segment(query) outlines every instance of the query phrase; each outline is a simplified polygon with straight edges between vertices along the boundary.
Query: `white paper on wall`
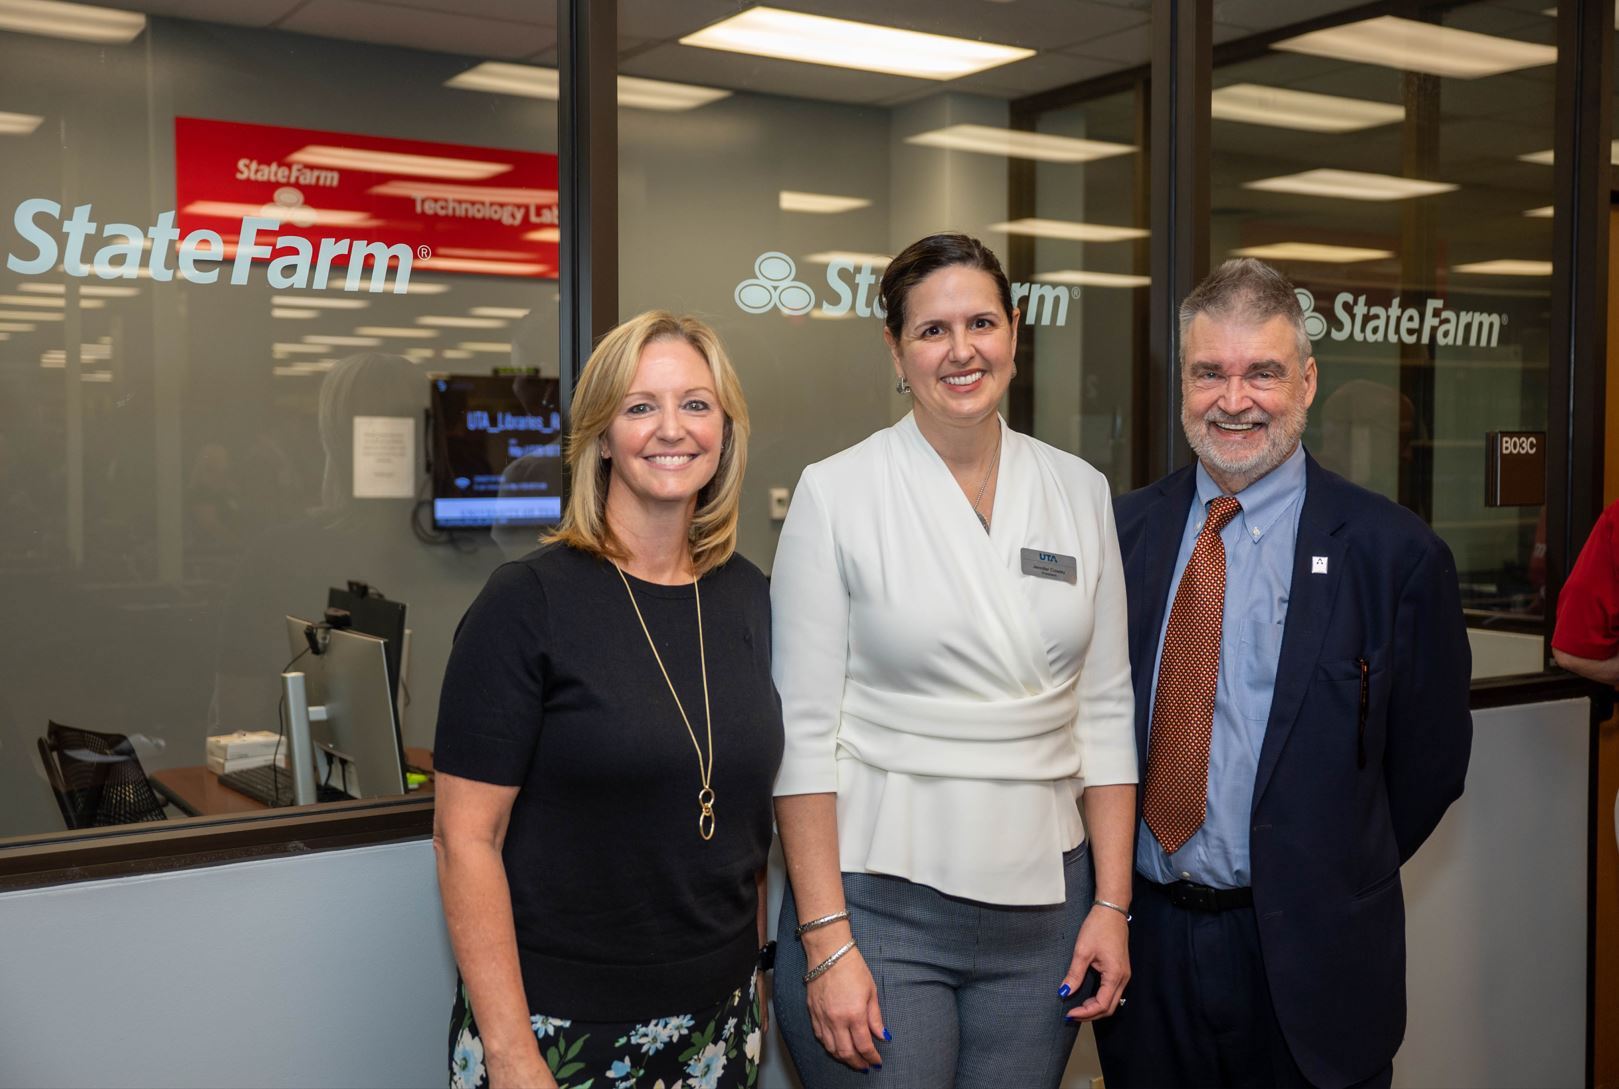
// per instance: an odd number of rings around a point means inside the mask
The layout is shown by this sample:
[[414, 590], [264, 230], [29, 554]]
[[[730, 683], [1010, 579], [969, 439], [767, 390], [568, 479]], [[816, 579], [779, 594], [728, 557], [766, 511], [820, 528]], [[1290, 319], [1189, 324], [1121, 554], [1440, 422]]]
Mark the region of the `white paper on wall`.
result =
[[355, 498], [412, 498], [415, 494], [414, 420], [410, 417], [355, 416], [353, 435], [353, 494]]

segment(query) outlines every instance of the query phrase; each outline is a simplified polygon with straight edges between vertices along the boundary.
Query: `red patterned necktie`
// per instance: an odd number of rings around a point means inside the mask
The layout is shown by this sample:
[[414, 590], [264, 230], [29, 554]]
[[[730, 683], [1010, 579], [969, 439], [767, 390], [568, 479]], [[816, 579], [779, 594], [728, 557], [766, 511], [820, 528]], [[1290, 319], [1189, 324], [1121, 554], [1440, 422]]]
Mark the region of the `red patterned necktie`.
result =
[[1226, 554], [1220, 531], [1241, 509], [1236, 497], [1222, 496], [1212, 500], [1175, 595], [1165, 635], [1152, 718], [1143, 809], [1145, 822], [1168, 854], [1177, 852], [1205, 821], [1207, 802], [1208, 766], [1218, 674], [1226, 574]]

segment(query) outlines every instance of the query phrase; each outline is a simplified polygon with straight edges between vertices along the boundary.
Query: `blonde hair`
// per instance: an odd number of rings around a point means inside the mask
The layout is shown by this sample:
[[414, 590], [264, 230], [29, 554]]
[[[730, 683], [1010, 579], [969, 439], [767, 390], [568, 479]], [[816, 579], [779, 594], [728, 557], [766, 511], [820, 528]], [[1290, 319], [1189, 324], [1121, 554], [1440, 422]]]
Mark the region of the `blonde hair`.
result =
[[715, 330], [697, 318], [652, 309], [622, 323], [605, 335], [592, 353], [574, 390], [565, 453], [571, 486], [563, 517], [556, 531], [542, 538], [547, 543], [558, 542], [619, 563], [628, 560], [628, 553], [613, 534], [604, 514], [611, 463], [600, 455], [600, 441], [616, 417], [632, 383], [643, 351], [652, 343], [664, 339], [681, 339], [703, 357], [713, 376], [716, 398], [725, 419], [724, 435], [716, 474], [698, 491], [697, 504], [687, 536], [694, 570], [699, 576], [728, 560], [735, 550], [742, 484], [747, 458], [749, 419], [740, 383]]

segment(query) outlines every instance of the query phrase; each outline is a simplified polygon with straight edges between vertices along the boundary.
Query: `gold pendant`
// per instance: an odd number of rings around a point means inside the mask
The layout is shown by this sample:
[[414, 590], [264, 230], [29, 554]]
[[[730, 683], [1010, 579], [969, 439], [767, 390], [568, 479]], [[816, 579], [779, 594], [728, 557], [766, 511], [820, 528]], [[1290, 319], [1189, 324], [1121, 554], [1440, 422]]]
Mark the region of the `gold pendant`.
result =
[[699, 821], [699, 830], [701, 838], [706, 841], [711, 840], [714, 834], [716, 821], [713, 807], [715, 798], [712, 790], [706, 787], [699, 792], [698, 799], [701, 810]]

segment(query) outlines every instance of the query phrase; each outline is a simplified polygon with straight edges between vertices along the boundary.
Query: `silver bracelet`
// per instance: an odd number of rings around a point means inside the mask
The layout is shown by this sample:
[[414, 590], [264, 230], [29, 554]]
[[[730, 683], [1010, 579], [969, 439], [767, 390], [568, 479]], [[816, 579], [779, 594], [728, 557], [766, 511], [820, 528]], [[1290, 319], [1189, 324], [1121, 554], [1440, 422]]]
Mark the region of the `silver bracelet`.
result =
[[822, 962], [809, 970], [803, 977], [803, 983], [807, 985], [828, 971], [856, 945], [855, 941], [851, 939], [835, 951]]
[[803, 923], [796, 927], [794, 933], [795, 940], [802, 940], [802, 936], [806, 933], [832, 924], [836, 922], [850, 919], [848, 911], [844, 909]]
[[1127, 924], [1133, 921], [1133, 917], [1127, 909], [1120, 905], [1103, 899], [1098, 898], [1093, 900], [1094, 906], [1102, 906], [1110, 909], [1123, 915]]

